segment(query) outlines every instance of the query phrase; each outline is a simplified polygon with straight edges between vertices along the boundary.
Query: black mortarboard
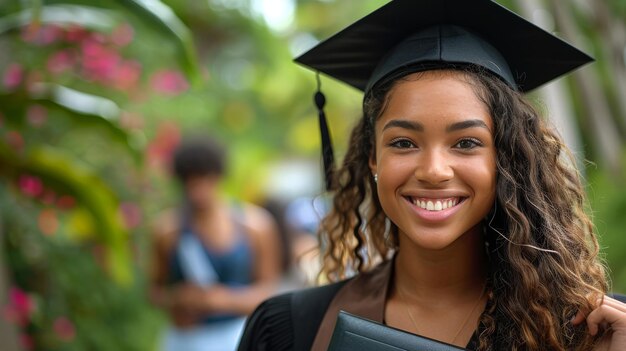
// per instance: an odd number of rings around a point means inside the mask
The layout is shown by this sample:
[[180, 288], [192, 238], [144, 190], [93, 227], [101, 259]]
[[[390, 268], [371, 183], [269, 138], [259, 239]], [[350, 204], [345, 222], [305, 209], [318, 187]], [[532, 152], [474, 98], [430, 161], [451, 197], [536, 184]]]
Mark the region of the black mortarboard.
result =
[[[535, 88], [591, 61], [591, 57], [491, 0], [394, 0], [351, 25], [297, 58], [296, 62], [333, 77], [367, 93], [376, 83], [400, 70], [404, 73], [411, 69], [416, 71], [430, 69], [452, 64], [472, 64], [481, 66], [498, 76], [515, 89], [525, 92]], [[318, 91], [315, 98], [320, 114], [320, 126], [322, 130], [324, 163], [327, 177], [331, 175], [332, 161], [332, 147], [324, 144], [324, 140], [330, 140], [325, 125], [323, 109], [324, 101], [323, 95]]]

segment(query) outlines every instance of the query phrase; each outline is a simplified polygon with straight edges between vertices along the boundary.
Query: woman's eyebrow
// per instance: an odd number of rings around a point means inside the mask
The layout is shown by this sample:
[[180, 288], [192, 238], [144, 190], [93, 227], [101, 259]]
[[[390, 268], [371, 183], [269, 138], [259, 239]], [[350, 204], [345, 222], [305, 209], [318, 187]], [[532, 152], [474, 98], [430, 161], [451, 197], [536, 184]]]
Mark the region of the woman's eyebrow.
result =
[[383, 131], [390, 128], [395, 127], [417, 131], [423, 131], [424, 129], [423, 125], [419, 122], [406, 120], [396, 119], [397, 120], [392, 120], [385, 124], [384, 128], [383, 126]]
[[487, 125], [481, 120], [477, 119], [473, 119], [471, 120], [467, 120], [451, 124], [446, 127], [446, 132], [451, 132], [460, 130], [465, 129], [477, 127], [484, 128], [490, 131], [491, 133], [491, 131]]

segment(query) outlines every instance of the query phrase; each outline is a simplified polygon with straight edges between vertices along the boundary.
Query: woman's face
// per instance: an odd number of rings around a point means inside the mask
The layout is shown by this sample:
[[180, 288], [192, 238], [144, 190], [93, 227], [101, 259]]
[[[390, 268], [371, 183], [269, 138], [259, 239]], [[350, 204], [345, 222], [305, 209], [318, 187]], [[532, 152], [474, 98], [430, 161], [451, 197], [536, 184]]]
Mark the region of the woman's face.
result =
[[383, 209], [388, 217], [398, 226], [400, 235], [404, 236], [420, 247], [432, 250], [444, 249], [480, 223], [494, 204], [496, 180], [496, 152], [493, 140], [493, 122], [486, 105], [480, 101], [462, 73], [450, 71], [420, 72], [419, 77], [412, 75], [396, 84], [389, 94], [387, 105], [375, 125], [375, 151], [370, 161], [370, 169], [378, 176], [377, 191]]

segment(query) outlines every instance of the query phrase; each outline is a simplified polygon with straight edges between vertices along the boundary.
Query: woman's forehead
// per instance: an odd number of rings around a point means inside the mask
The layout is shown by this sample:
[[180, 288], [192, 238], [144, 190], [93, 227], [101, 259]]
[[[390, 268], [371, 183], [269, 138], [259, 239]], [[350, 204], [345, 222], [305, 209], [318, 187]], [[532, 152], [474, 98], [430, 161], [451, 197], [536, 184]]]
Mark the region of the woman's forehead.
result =
[[[446, 128], [450, 125], [472, 120], [479, 120], [491, 130], [493, 122], [488, 107], [478, 95], [475, 87], [462, 72], [448, 71], [429, 71], [409, 75], [398, 81], [396, 85], [391, 89], [386, 98], [385, 106], [377, 120], [377, 124], [380, 129], [390, 121], [412, 121], [414, 125], [421, 128], [411, 128], [417, 130], [432, 127], [442, 127]], [[409, 125], [401, 123], [391, 125]]]
[[397, 80], [387, 94], [386, 99], [387, 109], [390, 104], [403, 106], [408, 108], [421, 109], [443, 103], [447, 106], [452, 107], [458, 105], [462, 107], [468, 107], [469, 104], [486, 109], [486, 105], [482, 101], [478, 93], [478, 81], [470, 77], [470, 73], [454, 70], [432, 70], [409, 74]]

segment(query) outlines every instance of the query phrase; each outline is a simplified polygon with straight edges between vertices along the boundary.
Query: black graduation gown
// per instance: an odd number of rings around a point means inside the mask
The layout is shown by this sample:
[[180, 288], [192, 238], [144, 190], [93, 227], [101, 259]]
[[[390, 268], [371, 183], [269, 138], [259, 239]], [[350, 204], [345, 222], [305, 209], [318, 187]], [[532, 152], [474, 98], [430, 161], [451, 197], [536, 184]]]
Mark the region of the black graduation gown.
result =
[[[238, 349], [240, 351], [291, 351], [310, 350], [317, 351], [326, 350], [331, 336], [339, 309], [382, 323], [387, 290], [393, 266], [390, 260], [383, 263], [370, 272], [360, 274], [353, 278], [332, 284], [279, 295], [263, 302], [248, 319]], [[476, 350], [478, 343], [478, 333], [476, 331], [465, 348], [469, 350]], [[614, 294], [614, 298], [626, 303], [626, 296]]]
[[[261, 304], [248, 320], [239, 347], [238, 351], [264, 351], [311, 350], [315, 351], [326, 350], [340, 309], [362, 317], [382, 323], [384, 316], [384, 305], [393, 267], [392, 261], [386, 261], [369, 272], [360, 274], [353, 278], [336, 283], [281, 295], [270, 299]], [[472, 350], [477, 339], [475, 335], [467, 347]]]

